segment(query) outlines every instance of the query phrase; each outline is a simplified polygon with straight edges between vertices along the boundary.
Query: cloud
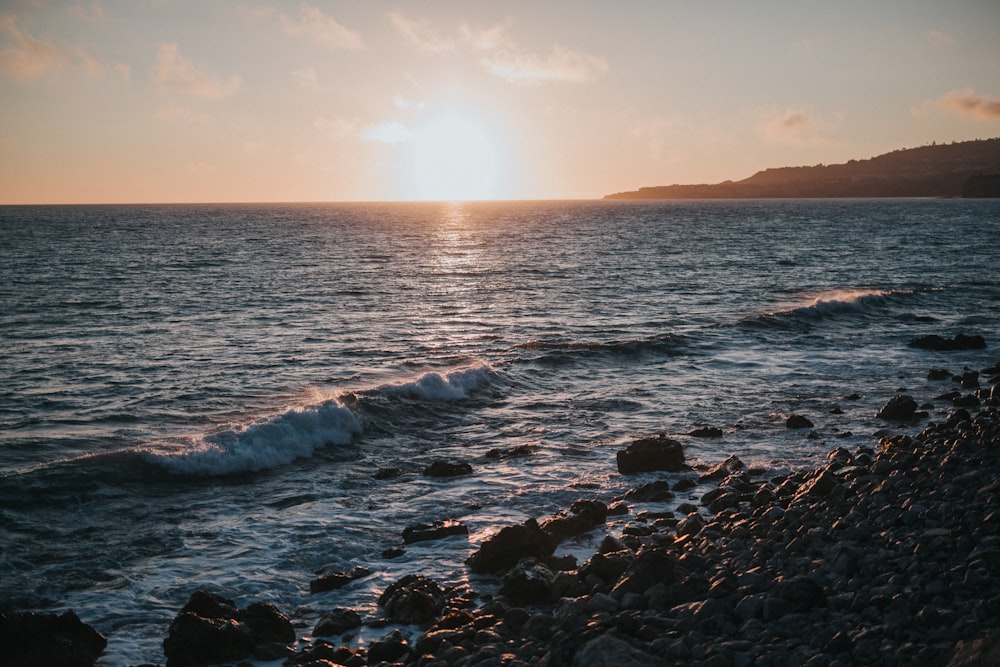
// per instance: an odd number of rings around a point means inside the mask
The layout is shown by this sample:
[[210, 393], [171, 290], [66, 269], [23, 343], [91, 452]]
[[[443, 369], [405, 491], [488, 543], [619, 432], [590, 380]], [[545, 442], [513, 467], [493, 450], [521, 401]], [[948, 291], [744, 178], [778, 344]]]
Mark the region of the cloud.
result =
[[455, 43], [450, 39], [440, 36], [431, 26], [428, 20], [413, 20], [406, 18], [401, 12], [393, 11], [388, 14], [391, 21], [400, 34], [420, 51], [431, 53], [446, 53], [455, 51]]
[[364, 43], [360, 34], [345, 27], [319, 9], [310, 5], [302, 4], [298, 17], [292, 17], [282, 14], [280, 18], [282, 25], [287, 33], [294, 36], [308, 36], [315, 42], [332, 50], [344, 50], [355, 51], [364, 49]]
[[793, 146], [824, 146], [830, 142], [823, 136], [833, 129], [833, 124], [817, 118], [804, 110], [798, 109], [790, 109], [780, 114], [766, 113], [765, 118], [759, 126], [760, 133], [767, 139], [775, 142]]
[[421, 101], [412, 101], [399, 94], [393, 97], [393, 103], [396, 108], [409, 110], [422, 111], [425, 107], [425, 103]]
[[358, 124], [354, 121], [342, 119], [329, 119], [320, 117], [315, 119], [313, 125], [320, 130], [330, 138], [336, 140], [340, 140], [357, 137], [358, 133]]
[[936, 107], [950, 112], [984, 121], [1000, 120], [1000, 99], [975, 94], [972, 88], [960, 91], [955, 89], [932, 103]]
[[190, 62], [180, 55], [178, 43], [166, 43], [160, 45], [158, 54], [152, 77], [155, 83], [162, 89], [173, 89], [199, 97], [209, 99], [222, 99], [233, 95], [242, 87], [242, 79], [236, 74], [224, 80], [218, 78], [213, 74]]
[[312, 67], [302, 69], [291, 72], [292, 77], [303, 90], [316, 91], [320, 90], [317, 74]]
[[0, 75], [7, 76], [21, 81], [42, 75], [47, 71], [62, 66], [70, 61], [70, 56], [61, 48], [38, 40], [18, 28], [13, 16], [0, 16], [0, 34], [5, 36], [8, 43], [0, 48]]
[[413, 138], [413, 132], [401, 123], [397, 121], [387, 121], [380, 123], [368, 126], [362, 131], [360, 136], [364, 140], [369, 142], [389, 144], [390, 145], [408, 142]]
[[607, 62], [602, 58], [570, 50], [555, 44], [544, 57], [504, 48], [480, 60], [487, 71], [512, 83], [531, 84], [554, 81], [563, 82], [589, 82], [605, 74], [608, 68]]

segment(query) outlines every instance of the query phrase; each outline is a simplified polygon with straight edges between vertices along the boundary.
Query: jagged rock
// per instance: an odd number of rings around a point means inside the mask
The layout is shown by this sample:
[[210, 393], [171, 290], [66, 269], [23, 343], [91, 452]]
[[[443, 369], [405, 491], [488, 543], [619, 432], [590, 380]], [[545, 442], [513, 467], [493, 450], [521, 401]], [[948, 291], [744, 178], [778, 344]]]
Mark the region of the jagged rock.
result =
[[932, 369], [928, 371], [927, 380], [934, 381], [947, 380], [952, 376], [951, 372], [946, 369]]
[[599, 501], [578, 499], [572, 505], [568, 511], [561, 511], [551, 518], [542, 522], [540, 527], [557, 544], [571, 537], [590, 531], [595, 527], [604, 524], [607, 518], [608, 510], [607, 506]]
[[552, 596], [554, 573], [547, 567], [534, 558], [527, 558], [520, 561], [504, 575], [500, 588], [500, 593], [516, 605], [520, 605], [544, 602], [550, 600]]
[[617, 452], [617, 466], [620, 474], [631, 474], [643, 472], [658, 471], [676, 472], [689, 469], [686, 463], [681, 445], [678, 441], [668, 438], [663, 433], [653, 437], [640, 439], [635, 441], [625, 449]]
[[19, 667], [91, 667], [103, 652], [107, 642], [106, 638], [90, 626], [84, 623], [71, 610], [60, 615], [31, 612], [0, 614], [0, 662]]
[[538, 524], [534, 519], [528, 519], [524, 524], [505, 527], [484, 542], [477, 551], [468, 558], [466, 562], [472, 571], [478, 573], [498, 572], [512, 567], [523, 558], [532, 557], [543, 559], [551, 555], [556, 545], [554, 541]]
[[729, 456], [726, 460], [714, 467], [713, 469], [699, 477], [698, 483], [703, 483], [716, 480], [721, 480], [734, 473], [745, 469], [745, 465], [737, 456]]
[[702, 427], [691, 430], [687, 434], [687, 436], [701, 438], [718, 438], [724, 435], [723, 431], [721, 429], [714, 427]]
[[384, 480], [393, 479], [400, 476], [402, 473], [401, 469], [397, 467], [390, 467], [386, 468], [379, 468], [373, 476], [375, 480]]
[[296, 642], [296, 634], [292, 625], [286, 616], [272, 604], [268, 602], [256, 602], [238, 611], [238, 620], [247, 626], [255, 646], [268, 643], [289, 644]]
[[313, 630], [313, 634], [319, 636], [337, 636], [361, 626], [362, 622], [361, 616], [356, 612], [352, 610], [343, 608], [336, 608], [322, 617]]
[[371, 575], [371, 571], [362, 566], [357, 566], [348, 572], [337, 572], [318, 577], [310, 582], [310, 592], [314, 594], [342, 588], [352, 581]]
[[407, 575], [387, 588], [378, 599], [378, 604], [385, 609], [387, 616], [393, 623], [406, 624], [421, 624], [434, 619], [442, 612], [445, 602], [445, 592], [435, 581], [421, 575]]
[[647, 483], [630, 490], [624, 494], [623, 499], [635, 502], [661, 502], [673, 498], [674, 494], [670, 490], [669, 482], [665, 480], [658, 480], [658, 481]]
[[536, 447], [529, 445], [518, 445], [505, 448], [494, 448], [489, 450], [485, 455], [486, 458], [494, 460], [506, 460], [512, 458], [520, 458], [529, 456], [535, 453]]
[[918, 405], [914, 399], [908, 395], [897, 395], [888, 401], [877, 413], [876, 417], [888, 421], [909, 421], [914, 418]]
[[425, 468], [422, 472], [424, 476], [440, 478], [454, 477], [472, 474], [473, 470], [470, 464], [463, 462], [450, 462], [437, 460]]
[[409, 544], [422, 541], [428, 541], [440, 539], [454, 535], [468, 535], [469, 531], [468, 527], [459, 521], [452, 519], [434, 521], [430, 524], [419, 524], [407, 527], [403, 531], [402, 536], [405, 544]]
[[795, 429], [812, 428], [814, 425], [812, 421], [802, 415], [794, 414], [786, 418], [786, 428], [791, 429]]
[[604, 634], [585, 643], [575, 654], [571, 663], [572, 667], [654, 667], [658, 665], [667, 665], [666, 661], [643, 650], [639, 647], [625, 640], [609, 634]]
[[410, 652], [409, 642], [404, 638], [401, 632], [397, 629], [380, 639], [375, 641], [369, 646], [368, 653], [368, 664], [373, 665], [381, 663], [393, 663], [398, 661]]

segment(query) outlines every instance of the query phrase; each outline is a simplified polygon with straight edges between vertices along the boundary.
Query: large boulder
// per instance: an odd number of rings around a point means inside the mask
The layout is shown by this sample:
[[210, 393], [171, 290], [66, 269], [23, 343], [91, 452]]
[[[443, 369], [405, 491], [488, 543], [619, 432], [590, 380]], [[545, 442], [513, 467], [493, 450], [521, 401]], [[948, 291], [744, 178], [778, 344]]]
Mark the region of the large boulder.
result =
[[901, 422], [913, 420], [918, 408], [916, 401], [910, 395], [896, 395], [885, 404], [877, 413], [876, 417], [888, 421], [896, 421]]
[[446, 602], [445, 591], [434, 581], [421, 575], [408, 575], [389, 586], [378, 599], [378, 604], [385, 609], [387, 615], [391, 622], [402, 624], [420, 624], [428, 622], [440, 615]]
[[554, 551], [556, 543], [539, 525], [536, 520], [532, 518], [519, 525], [505, 527], [484, 542], [477, 551], [465, 561], [474, 573], [493, 573], [509, 569], [523, 558], [532, 557], [543, 559], [548, 558]]
[[553, 587], [554, 573], [547, 567], [534, 558], [526, 558], [521, 561], [504, 575], [500, 588], [500, 593], [516, 605], [521, 605], [551, 601], [553, 594]]
[[362, 618], [357, 612], [349, 609], [341, 608], [336, 608], [323, 616], [314, 628], [313, 634], [317, 636], [329, 636], [331, 637], [341, 635], [362, 625]]
[[663, 433], [656, 436], [636, 440], [624, 450], [617, 452], [617, 466], [620, 474], [630, 474], [654, 471], [663, 471], [674, 472], [688, 470], [689, 466], [685, 462], [681, 444], [677, 441], [667, 437]]
[[574, 536], [590, 531], [595, 527], [604, 524], [607, 518], [608, 510], [607, 506], [599, 501], [578, 499], [572, 505], [568, 511], [562, 511], [541, 523], [541, 529], [557, 543]]
[[31, 612], [0, 614], [0, 663], [23, 667], [48, 667], [55, 665], [70, 667], [91, 667], [102, 653], [107, 643], [106, 638], [90, 626], [84, 623], [71, 610], [60, 615]]

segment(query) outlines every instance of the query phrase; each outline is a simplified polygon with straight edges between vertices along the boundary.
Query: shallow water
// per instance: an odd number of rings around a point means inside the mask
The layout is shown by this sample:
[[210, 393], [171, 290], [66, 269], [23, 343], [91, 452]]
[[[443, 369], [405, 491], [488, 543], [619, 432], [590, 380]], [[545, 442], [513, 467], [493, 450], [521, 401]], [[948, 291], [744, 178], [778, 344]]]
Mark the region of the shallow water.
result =
[[[711, 463], [733, 454], [775, 471], [816, 461], [834, 447], [872, 444], [876, 409], [903, 386], [923, 401], [952, 386], [923, 380], [929, 368], [983, 367], [995, 363], [1000, 319], [1000, 202], [955, 200], [729, 202], [531, 202], [464, 204], [0, 207], [0, 609], [73, 609], [110, 638], [103, 665], [162, 661], [161, 643], [170, 621], [194, 589], [205, 586], [245, 604], [269, 599], [309, 630], [324, 610], [351, 605], [375, 616], [377, 592], [406, 572], [429, 573], [443, 583], [487, 590], [490, 581], [472, 578], [461, 562], [490, 529], [564, 509], [577, 497], [609, 499], [639, 480], [617, 476], [613, 454], [632, 438], [663, 431], [682, 439], [694, 463]], [[472, 536], [410, 546], [400, 560], [380, 557], [410, 523], [452, 517], [468, 523]], [[939, 353], [907, 348], [913, 337], [963, 332], [987, 337], [986, 351]], [[363, 564], [376, 573], [339, 591], [309, 596], [310, 578]], [[447, 481], [424, 478], [421, 469], [436, 459], [468, 461], [475, 474]], [[792, 412], [812, 418], [819, 439], [783, 427]], [[530, 457], [496, 461], [487, 451], [523, 445], [536, 448]], [[700, 440], [681, 435], [702, 424], [723, 428], [722, 439]], [[400, 467], [396, 480], [375, 480], [376, 470]], [[586, 558], [591, 544], [562, 546]]]

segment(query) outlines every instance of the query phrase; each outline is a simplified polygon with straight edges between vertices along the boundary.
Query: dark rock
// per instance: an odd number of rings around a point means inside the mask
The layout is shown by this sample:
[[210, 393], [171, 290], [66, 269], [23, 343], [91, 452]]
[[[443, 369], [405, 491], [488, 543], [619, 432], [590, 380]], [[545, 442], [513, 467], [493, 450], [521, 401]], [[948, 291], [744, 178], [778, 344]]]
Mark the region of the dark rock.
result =
[[214, 619], [235, 618], [238, 610], [234, 602], [200, 588], [192, 594], [180, 613], [192, 613], [203, 618]]
[[513, 458], [520, 458], [529, 456], [535, 453], [536, 447], [529, 445], [518, 445], [505, 448], [494, 448], [489, 450], [485, 455], [486, 458], [494, 460], [505, 460]]
[[980, 406], [980, 399], [973, 394], [968, 394], [970, 395], [956, 397], [952, 400], [952, 404], [957, 407], [964, 408], [975, 408]]
[[939, 381], [948, 379], [951, 377], [951, 373], [946, 369], [932, 369], [928, 372], [927, 379], [931, 381]]
[[970, 371], [965, 371], [959, 380], [963, 389], [973, 389], [979, 387], [979, 372], [974, 370]]
[[356, 612], [352, 610], [343, 608], [336, 608], [322, 617], [313, 630], [313, 634], [319, 636], [337, 636], [361, 626], [362, 622], [361, 616]]
[[839, 481], [836, 476], [825, 470], [820, 470], [802, 485], [796, 493], [796, 497], [809, 496], [818, 497], [827, 496], [839, 485]]
[[547, 567], [534, 558], [527, 558], [520, 561], [503, 576], [500, 588], [500, 593], [516, 605], [523, 605], [550, 601], [552, 597], [554, 573]]
[[635, 502], [662, 502], [670, 499], [675, 496], [670, 490], [669, 483], [665, 480], [659, 480], [645, 484], [630, 490], [623, 496], [623, 500], [629, 500]]
[[591, 530], [595, 527], [604, 524], [607, 518], [608, 507], [599, 501], [578, 499], [573, 504], [568, 511], [561, 511], [553, 517], [542, 522], [541, 528], [556, 544], [570, 537], [582, 534]]
[[723, 479], [734, 473], [745, 469], [745, 465], [737, 456], [731, 456], [717, 465], [708, 472], [699, 477], [698, 483], [703, 483]]
[[463, 462], [450, 462], [438, 460], [434, 462], [423, 470], [422, 474], [429, 477], [442, 478], [461, 476], [472, 474], [473, 470], [470, 464]]
[[697, 486], [698, 482], [694, 477], [684, 477], [674, 482], [674, 491], [678, 493], [689, 490]]
[[631, 474], [643, 472], [660, 471], [676, 472], [689, 469], [685, 461], [681, 444], [675, 440], [668, 438], [662, 434], [653, 437], [636, 440], [624, 450], [617, 452], [617, 464], [620, 474]]
[[398, 629], [380, 639], [373, 642], [368, 649], [368, 664], [373, 665], [377, 664], [381, 662], [392, 663], [397, 661], [409, 654], [410, 650], [409, 644]]
[[801, 613], [826, 604], [826, 596], [822, 587], [814, 581], [805, 576], [791, 576], [793, 577], [779, 579], [772, 590], [772, 596], [785, 600], [790, 604], [792, 612]]
[[570, 667], [649, 667], [668, 664], [663, 659], [651, 654], [634, 644], [610, 634], [604, 634], [586, 642], [575, 654]]
[[809, 419], [801, 415], [793, 414], [786, 419], [786, 428], [791, 429], [796, 429], [811, 428], [815, 425]]
[[382, 557], [388, 560], [394, 559], [400, 557], [406, 553], [405, 548], [398, 546], [393, 546], [385, 549], [382, 553]]
[[370, 570], [362, 566], [358, 566], [347, 572], [338, 572], [318, 577], [310, 582], [310, 592], [314, 594], [342, 588], [352, 581], [365, 577], [370, 575]]
[[449, 519], [435, 521], [430, 524], [419, 524], [407, 527], [403, 531], [402, 536], [405, 544], [409, 544], [423, 541], [427, 541], [440, 539], [454, 535], [468, 535], [469, 531], [468, 527], [457, 520]]
[[378, 604], [385, 609], [387, 616], [393, 623], [406, 624], [422, 624], [439, 616], [445, 605], [445, 592], [435, 581], [421, 575], [407, 575], [387, 588], [378, 600]]
[[542, 530], [534, 519], [528, 519], [524, 524], [505, 527], [484, 542], [477, 551], [468, 558], [466, 562], [472, 571], [478, 573], [498, 572], [512, 567], [523, 558], [532, 557], [543, 559], [551, 555], [556, 545], [550, 536]]
[[956, 645], [954, 654], [946, 667], [994, 667], [1000, 664], [1000, 638], [993, 636], [971, 641], [961, 641]]
[[724, 434], [721, 429], [714, 427], [703, 427], [701, 428], [697, 428], [687, 433], [688, 436], [702, 438], [718, 438], [723, 436]]
[[985, 340], [982, 336], [976, 335], [968, 336], [960, 333], [950, 340], [937, 335], [930, 335], [912, 340], [908, 343], [908, 347], [940, 351], [974, 350], [987, 348]]
[[399, 477], [402, 473], [401, 469], [396, 467], [391, 467], [387, 468], [379, 468], [373, 476], [375, 480], [384, 480], [393, 479]]
[[239, 611], [237, 617], [239, 621], [247, 627], [255, 646], [268, 643], [289, 644], [296, 642], [296, 633], [289, 619], [272, 604], [267, 602], [256, 602]]
[[168, 635], [163, 644], [168, 667], [182, 667], [243, 660], [251, 656], [254, 645], [248, 629], [240, 625], [234, 618], [206, 618], [191, 612], [182, 612], [171, 624]]
[[878, 412], [876, 417], [887, 421], [894, 421], [903, 422], [913, 420], [918, 406], [915, 400], [910, 395], [896, 395], [885, 404]]
[[24, 667], [48, 667], [56, 665], [67, 667], [91, 667], [103, 652], [107, 642], [106, 638], [90, 626], [84, 623], [71, 610], [60, 615], [31, 612], [23, 612], [7, 614], [0, 613], [0, 662], [13, 666]]
[[630, 563], [613, 590], [622, 594], [629, 593], [644, 593], [650, 588], [658, 584], [668, 585], [674, 582], [677, 558], [663, 549], [656, 548], [642, 550], [631, 563]]

